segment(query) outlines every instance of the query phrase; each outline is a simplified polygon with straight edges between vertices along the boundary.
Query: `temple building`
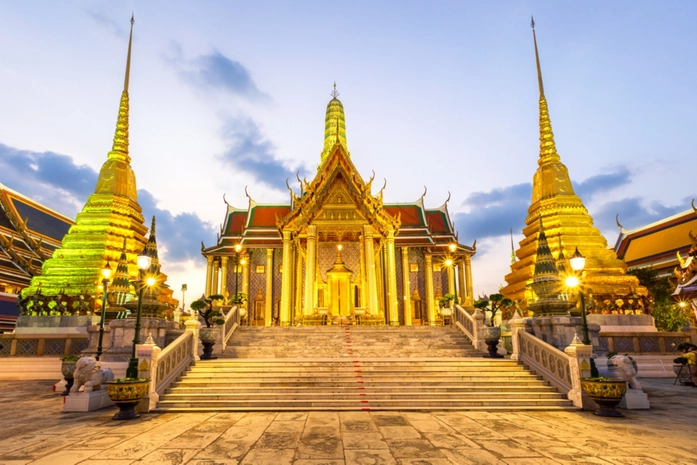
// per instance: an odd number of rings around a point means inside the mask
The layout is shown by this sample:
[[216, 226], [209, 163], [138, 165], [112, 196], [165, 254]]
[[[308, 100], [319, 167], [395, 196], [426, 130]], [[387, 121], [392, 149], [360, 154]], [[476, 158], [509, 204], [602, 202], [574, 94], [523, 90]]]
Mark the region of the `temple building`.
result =
[[[101, 308], [101, 271], [108, 262], [112, 267], [119, 263], [122, 253], [126, 255], [128, 277], [133, 280], [139, 275], [135, 257], [146, 248], [148, 229], [145, 225], [141, 207], [138, 202], [135, 174], [130, 164], [129, 143], [129, 84], [133, 22], [132, 17], [123, 90], [121, 96], [113, 145], [100, 171], [95, 189], [58, 246], [51, 250], [51, 257], [43, 262], [42, 273], [33, 276], [28, 286], [21, 291], [22, 305], [33, 307], [34, 313], [45, 313], [50, 305], [58, 305], [60, 313], [89, 312]], [[177, 301], [171, 298], [171, 291], [163, 287], [168, 302], [173, 305]]]
[[60, 246], [62, 238], [74, 223], [71, 219], [5, 186], [0, 183], [0, 332], [13, 330], [18, 314], [16, 302], [18, 293], [31, 282], [32, 277], [40, 275], [43, 262]]
[[299, 194], [289, 186], [290, 202], [285, 204], [261, 204], [249, 197], [248, 208], [236, 208], [228, 204], [218, 243], [206, 248], [202, 245], [202, 254], [207, 260], [206, 293], [230, 296], [243, 292], [249, 299], [248, 325], [299, 325], [355, 322], [359, 324], [432, 325], [440, 323], [447, 312], [440, 313], [438, 302], [447, 294], [452, 294], [465, 306], [471, 306], [473, 297], [471, 258], [476, 252], [475, 247], [460, 244], [447, 208], [448, 199], [438, 208], [426, 209], [423, 195], [414, 202], [383, 204], [384, 185], [375, 196], [372, 192], [374, 175], [366, 182], [353, 165], [347, 144], [344, 109], [335, 87], [326, 111], [323, 148], [317, 173], [312, 181], [299, 180]]
[[[583, 280], [585, 287], [590, 294], [590, 312], [607, 307], [607, 311], [627, 313], [645, 313], [649, 310], [646, 305], [647, 289], [639, 285], [638, 278], [626, 274], [627, 266], [608, 246], [607, 241], [593, 224], [593, 220], [581, 200], [574, 192], [567, 169], [557, 152], [544, 90], [534, 27], [533, 22], [533, 35], [538, 79], [539, 99], [540, 151], [538, 161], [538, 168], [533, 178], [532, 199], [523, 233], [524, 237], [515, 253], [517, 259], [511, 265], [511, 271], [505, 278], [507, 285], [501, 291], [506, 297], [518, 301], [523, 309], [539, 299], [533, 286], [539, 242], [543, 228], [550, 253], [558, 260], [562, 257], [569, 257], [577, 250], [587, 258]], [[615, 302], [621, 302], [619, 310]]]

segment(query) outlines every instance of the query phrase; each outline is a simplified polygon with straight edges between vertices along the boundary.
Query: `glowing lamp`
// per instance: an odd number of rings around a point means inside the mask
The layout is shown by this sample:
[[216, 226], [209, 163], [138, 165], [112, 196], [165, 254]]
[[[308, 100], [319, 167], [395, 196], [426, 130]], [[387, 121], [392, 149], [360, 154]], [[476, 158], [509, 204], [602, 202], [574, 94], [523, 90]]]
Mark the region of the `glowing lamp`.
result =
[[236, 244], [234, 247], [235, 252], [238, 253], [242, 250], [242, 246], [240, 244]]
[[577, 246], [574, 253], [571, 257], [569, 261], [571, 266], [574, 271], [580, 271], [584, 269], [585, 265], [585, 258], [579, 251]]
[[454, 253], [456, 249], [456, 244], [452, 243], [449, 245], [449, 249], [451, 253]]
[[101, 274], [104, 280], [109, 280], [112, 274], [112, 270], [108, 261], [107, 263], [103, 269], [101, 270]]
[[156, 281], [154, 277], [148, 277], [146, 281], [146, 283], [148, 286], [152, 286], [154, 285]]
[[147, 254], [145, 250], [137, 257], [137, 265], [140, 270], [145, 270], [149, 268], [151, 264], [152, 260], [152, 258], [148, 255]]
[[578, 286], [580, 282], [577, 276], [568, 276], [565, 281], [566, 286], [571, 288], [576, 287]]
[[341, 251], [343, 247], [342, 245], [338, 245], [337, 248], [340, 252]]
[[448, 266], [452, 266], [453, 264], [453, 260], [449, 258], [445, 260], [445, 265]]

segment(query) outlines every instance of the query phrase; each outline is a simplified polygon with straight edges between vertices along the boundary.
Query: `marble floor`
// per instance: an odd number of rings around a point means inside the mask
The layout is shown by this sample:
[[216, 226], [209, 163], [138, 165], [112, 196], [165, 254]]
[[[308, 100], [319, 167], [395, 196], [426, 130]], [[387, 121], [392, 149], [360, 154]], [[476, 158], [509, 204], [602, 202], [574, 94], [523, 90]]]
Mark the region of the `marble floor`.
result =
[[136, 420], [121, 422], [111, 420], [115, 408], [84, 414], [61, 412], [61, 396], [51, 391], [51, 381], [0, 381], [0, 465], [58, 465], [86, 464], [93, 465], [162, 464], [216, 465], [249, 464], [261, 465], [414, 464], [697, 464], [697, 388], [672, 385], [673, 379], [642, 380], [653, 407], [646, 411], [624, 411], [626, 418], [601, 419], [588, 412], [567, 411], [547, 412], [310, 412], [147, 414]]

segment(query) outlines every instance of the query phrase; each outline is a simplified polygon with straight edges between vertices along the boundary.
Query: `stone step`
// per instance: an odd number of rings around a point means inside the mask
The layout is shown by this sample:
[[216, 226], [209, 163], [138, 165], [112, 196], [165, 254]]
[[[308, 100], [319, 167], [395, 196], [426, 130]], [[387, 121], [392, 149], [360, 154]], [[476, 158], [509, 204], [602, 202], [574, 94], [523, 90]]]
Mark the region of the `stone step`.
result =
[[[400, 393], [406, 395], [421, 394], [425, 392], [436, 393], [457, 393], [461, 392], [474, 393], [478, 392], [487, 393], [493, 392], [490, 385], [475, 384], [470, 385], [455, 384], [443, 386], [401, 386]], [[320, 387], [311, 387], [307, 386], [301, 387], [272, 385], [268, 386], [259, 386], [255, 389], [255, 393], [277, 393], [281, 394], [290, 393], [309, 393], [314, 392], [340, 394], [345, 392], [346, 387], [356, 388], [356, 382], [348, 386], [344, 385], [337, 387], [328, 386]], [[537, 385], [519, 383], [513, 384], [497, 384], [495, 392], [558, 392], [555, 388], [544, 383]], [[239, 392], [243, 394], [249, 394], [248, 386], [228, 385], [222, 385], [216, 389], [213, 385], [207, 392], [213, 393], [217, 392], [228, 393]], [[201, 393], [201, 388], [197, 385], [180, 385], [177, 387], [166, 390], [166, 394], [183, 394], [190, 393], [197, 394]], [[379, 393], [383, 392], [394, 393], [394, 386], [364, 384], [363, 388], [366, 392]]]

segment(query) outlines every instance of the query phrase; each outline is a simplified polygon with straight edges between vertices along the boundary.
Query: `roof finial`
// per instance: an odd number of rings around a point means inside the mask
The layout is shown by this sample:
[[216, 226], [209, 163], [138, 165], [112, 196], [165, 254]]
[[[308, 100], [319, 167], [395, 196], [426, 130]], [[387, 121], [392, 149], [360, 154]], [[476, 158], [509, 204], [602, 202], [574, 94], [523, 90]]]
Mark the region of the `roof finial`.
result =
[[132, 34], [134, 22], [134, 13], [133, 13], [130, 21], [131, 25], [129, 40], [126, 69], [125, 75], [124, 86], [124, 91], [126, 92], [128, 91], [130, 74], [131, 51], [132, 39]]
[[539, 57], [537, 45], [536, 41], [535, 26], [534, 18], [531, 15], [531, 25], [533, 32], [534, 44], [536, 60], [538, 79], [539, 92], [541, 96], [544, 95], [544, 91], [542, 77]]
[[512, 232], [512, 228], [510, 228], [511, 249], [511, 264], [514, 264], [516, 261], [516, 257]]
[[336, 100], [339, 95], [339, 94], [336, 87], [336, 82], [334, 82], [333, 89], [333, 90], [330, 95]]

